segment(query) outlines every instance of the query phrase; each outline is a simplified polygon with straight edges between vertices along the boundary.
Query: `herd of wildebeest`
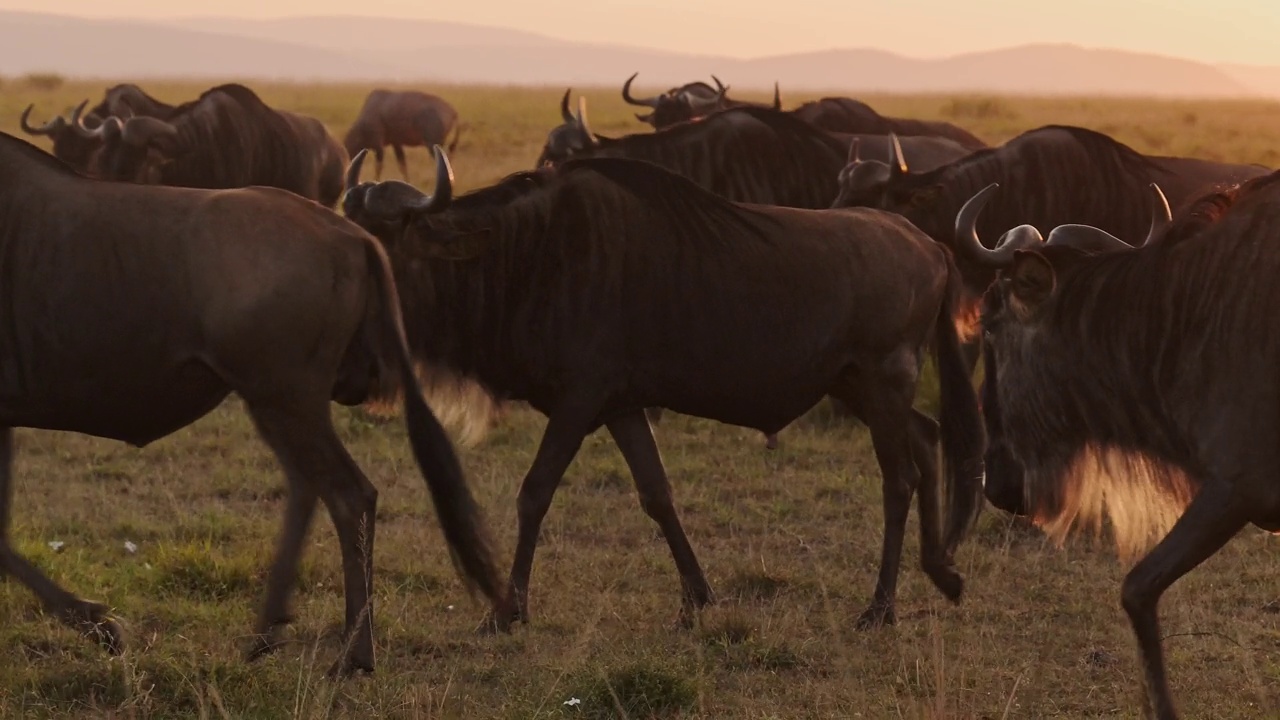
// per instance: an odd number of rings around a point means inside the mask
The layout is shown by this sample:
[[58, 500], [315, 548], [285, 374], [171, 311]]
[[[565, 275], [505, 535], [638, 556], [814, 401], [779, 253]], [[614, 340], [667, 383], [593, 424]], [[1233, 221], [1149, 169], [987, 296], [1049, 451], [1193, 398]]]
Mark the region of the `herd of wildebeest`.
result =
[[[1062, 537], [1074, 525], [1108, 522], [1122, 552], [1149, 551], [1123, 580], [1122, 601], [1140, 645], [1150, 710], [1174, 718], [1155, 611], [1161, 593], [1249, 524], [1280, 532], [1280, 283], [1280, 175], [1265, 167], [1141, 154], [1101, 133], [1073, 126], [1041, 126], [994, 148], [953, 124], [886, 117], [856, 99], [826, 98], [791, 109], [731, 100], [723, 83], [695, 83], [637, 100], [630, 78], [621, 91], [654, 132], [603, 138], [567, 93], [534, 168], [456, 198], [443, 142], [458, 133], [457, 112], [435, 95], [374, 90], [342, 144], [316, 119], [268, 108], [248, 87], [227, 84], [173, 107], [128, 84], [38, 126], [23, 112], [22, 130], [52, 140], [52, 155], [7, 134], [0, 143], [0, 570], [27, 585], [53, 615], [119, 653], [124, 640], [107, 607], [70, 595], [19, 555], [7, 540], [13, 426], [68, 430], [143, 446], [197, 420], [235, 392], [285, 469], [288, 485], [284, 525], [250, 657], [279, 646], [305, 531], [321, 500], [341, 541], [348, 640], [331, 673], [374, 669], [370, 581], [376, 491], [345, 451], [330, 420], [330, 405], [402, 398], [411, 443], [460, 573], [490, 601], [493, 627], [528, 619], [528, 588], [539, 528], [562, 476], [588, 434], [605, 426], [629, 465], [643, 509], [660, 527], [679, 571], [684, 621], [715, 598], [676, 512], [651, 425], [663, 408], [776, 434], [828, 395], [868, 427], [883, 480], [885, 524], [880, 572], [860, 628], [891, 623], [909, 502], [917, 496], [923, 569], [946, 598], [959, 602], [964, 584], [952, 558], [986, 501]], [[420, 376], [474, 382], [498, 400], [525, 401], [549, 420], [518, 496], [518, 545], [505, 583], [451, 442], [421, 393]], [[359, 182], [364, 156], [391, 144], [407, 180], [403, 145], [432, 145], [438, 167], [431, 196], [402, 181]], [[942, 390], [937, 421], [912, 407], [926, 354], [934, 355]]]

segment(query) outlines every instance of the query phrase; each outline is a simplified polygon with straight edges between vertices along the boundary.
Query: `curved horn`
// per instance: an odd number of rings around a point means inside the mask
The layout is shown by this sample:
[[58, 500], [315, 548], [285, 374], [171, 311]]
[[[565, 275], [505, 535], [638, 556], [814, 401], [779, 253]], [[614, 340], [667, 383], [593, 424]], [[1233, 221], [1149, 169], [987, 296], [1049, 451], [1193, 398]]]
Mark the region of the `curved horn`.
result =
[[782, 107], [780, 96], [780, 92], [779, 85], [777, 81], [775, 81], [775, 90], [773, 100], [773, 109], [777, 111], [781, 111]]
[[20, 119], [20, 126], [22, 130], [28, 134], [37, 136], [44, 135], [51, 135], [65, 128], [67, 124], [66, 120], [61, 116], [56, 116], [39, 127], [34, 127], [29, 124], [29, 117], [34, 108], [34, 104], [30, 104], [22, 113]]
[[891, 132], [889, 135], [890, 141], [890, 161], [889, 161], [891, 177], [895, 178], [909, 172], [899, 140], [896, 134]]
[[860, 137], [854, 137], [850, 144], [847, 162], [849, 164], [860, 162]]
[[722, 97], [728, 89], [715, 75], [711, 75], [712, 79], [716, 83], [718, 94]]
[[1151, 223], [1148, 235], [1143, 241], [1142, 246], [1150, 244], [1159, 235], [1163, 233], [1172, 222], [1172, 216], [1167, 199], [1158, 184], [1153, 182], [1149, 185], [1153, 193], [1153, 204], [1151, 216]]
[[574, 123], [574, 118], [569, 109], [569, 100], [571, 92], [571, 88], [567, 88], [560, 102], [560, 107], [562, 118], [565, 123]]
[[178, 129], [169, 123], [157, 118], [141, 116], [131, 118], [123, 124], [122, 139], [126, 143], [137, 146], [143, 146], [148, 144], [157, 137], [178, 138]]
[[659, 97], [654, 97], [641, 99], [637, 99], [631, 96], [630, 91], [631, 84], [638, 75], [638, 71], [627, 79], [622, 89], [622, 96], [625, 102], [632, 105], [656, 108], [659, 101]]
[[590, 139], [593, 144], [596, 142], [594, 134], [591, 131], [587, 122], [586, 101], [585, 96], [579, 96], [578, 102], [577, 115], [575, 121], [579, 129]]
[[71, 117], [70, 124], [81, 137], [92, 139], [102, 139], [107, 123], [105, 119], [96, 129], [90, 129], [85, 126], [81, 117], [84, 109], [89, 101], [86, 99], [76, 106], [72, 113]]
[[348, 168], [344, 177], [344, 188], [348, 192], [358, 184], [363, 162], [369, 151], [365, 148], [360, 150], [350, 161]]
[[1015, 251], [1042, 242], [1039, 232], [1029, 226], [1021, 226], [1005, 233], [995, 251], [988, 249], [981, 242], [976, 227], [977, 220], [982, 210], [999, 187], [998, 183], [992, 183], [969, 199], [958, 213], [955, 223], [955, 239], [957, 255], [986, 267], [997, 268], [1007, 267], [1012, 261]]
[[704, 112], [710, 109], [714, 109], [722, 107], [726, 97], [729, 87], [724, 85], [714, 76], [712, 76], [716, 81], [719, 88], [715, 97], [709, 98], [702, 98], [688, 94], [685, 95], [686, 101], [691, 109], [697, 112]]
[[436, 158], [436, 173], [437, 177], [436, 188], [433, 194], [419, 206], [422, 211], [429, 213], [439, 212], [448, 208], [451, 203], [453, 195], [452, 189], [454, 178], [453, 172], [445, 151], [439, 144], [431, 146]]

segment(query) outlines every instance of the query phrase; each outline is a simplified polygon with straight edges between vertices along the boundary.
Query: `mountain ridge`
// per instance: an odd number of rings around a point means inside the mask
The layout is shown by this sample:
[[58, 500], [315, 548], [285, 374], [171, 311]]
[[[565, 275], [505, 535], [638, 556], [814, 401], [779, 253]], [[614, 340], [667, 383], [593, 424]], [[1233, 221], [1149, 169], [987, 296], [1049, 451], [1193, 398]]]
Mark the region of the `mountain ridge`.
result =
[[171, 19], [87, 19], [44, 13], [0, 11], [0, 76], [50, 71], [68, 76], [105, 79], [218, 78], [313, 81], [425, 82], [538, 85], [616, 85], [638, 70], [638, 86], [665, 87], [715, 74], [734, 88], [760, 90], [779, 82], [784, 91], [1094, 95], [1177, 97], [1280, 97], [1280, 67], [1217, 65], [1165, 55], [1064, 44], [1033, 44], [963, 53], [943, 58], [914, 58], [874, 48], [837, 48], [746, 59], [566, 40], [516, 29], [427, 20], [399, 20], [358, 16], [304, 16], [267, 20], [206, 16]]

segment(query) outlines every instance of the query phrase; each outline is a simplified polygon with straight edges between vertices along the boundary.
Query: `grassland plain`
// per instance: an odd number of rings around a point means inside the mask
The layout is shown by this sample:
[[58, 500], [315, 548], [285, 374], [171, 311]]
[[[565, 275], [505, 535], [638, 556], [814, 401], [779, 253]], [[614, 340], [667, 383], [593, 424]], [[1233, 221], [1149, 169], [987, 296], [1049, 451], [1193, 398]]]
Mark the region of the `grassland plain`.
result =
[[[283, 482], [277, 467], [234, 398], [200, 422], [143, 450], [80, 436], [19, 430], [13, 534], [22, 551], [75, 592], [110, 603], [127, 624], [132, 649], [114, 660], [43, 615], [31, 594], [14, 582], [0, 583], [0, 713], [1, 717], [664, 718], [955, 718], [1134, 717], [1139, 714], [1140, 674], [1131, 633], [1118, 601], [1122, 567], [1104, 539], [1078, 538], [1059, 550], [989, 510], [958, 559], [969, 583], [962, 606], [949, 606], [919, 572], [914, 513], [905, 550], [897, 627], [858, 633], [851, 623], [869, 600], [878, 560], [882, 522], [880, 479], [864, 429], [832, 421], [822, 405], [787, 431], [777, 452], [766, 452], [759, 433], [680, 416], [667, 416], [657, 432], [686, 527], [721, 601], [692, 631], [674, 629], [679, 584], [661, 534], [639, 508], [624, 462], [605, 434], [592, 435], [573, 464], [544, 524], [532, 592], [533, 622], [499, 638], [474, 633], [483, 612], [456, 580], [401, 425], [335, 407], [336, 424], [356, 460], [381, 491], [375, 567], [377, 674], [336, 685], [321, 677], [335, 651], [342, 610], [341, 579], [332, 526], [321, 514], [301, 568], [292, 646], [252, 666], [239, 653], [261, 598], [262, 578], [280, 526]], [[1167, 594], [1161, 608], [1173, 687], [1187, 718], [1275, 717], [1280, 711], [1280, 564], [1274, 537], [1251, 528]], [[1143, 151], [1280, 165], [1280, 105], [1260, 102], [1171, 102], [1134, 99], [868, 96], [881, 112], [953, 120], [994, 143], [1046, 122], [1078, 124], [1103, 130]], [[433, 87], [457, 106], [466, 126], [453, 163], [461, 189], [476, 188], [533, 163], [564, 88]], [[533, 455], [544, 419], [517, 407], [461, 457], [505, 559], [514, 546], [515, 491]], [[100, 93], [104, 84], [29, 78], [0, 81], [0, 129], [15, 133], [21, 108], [36, 102], [35, 121]], [[368, 86], [252, 84], [270, 104], [319, 116], [339, 135], [355, 115]], [[607, 135], [642, 129], [613, 88], [586, 88], [593, 128]], [[147, 83], [147, 88], [169, 102], [192, 98], [204, 87], [189, 83]], [[409, 158], [414, 180], [430, 182], [428, 155], [419, 149]], [[932, 411], [934, 388], [924, 388], [920, 402]], [[811, 97], [785, 94], [788, 107]]]

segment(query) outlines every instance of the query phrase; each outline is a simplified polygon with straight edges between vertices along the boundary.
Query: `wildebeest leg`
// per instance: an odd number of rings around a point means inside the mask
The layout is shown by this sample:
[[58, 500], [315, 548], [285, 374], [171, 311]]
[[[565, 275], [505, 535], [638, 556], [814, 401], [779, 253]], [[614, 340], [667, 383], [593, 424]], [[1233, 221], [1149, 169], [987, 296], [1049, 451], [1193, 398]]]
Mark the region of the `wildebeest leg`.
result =
[[280, 548], [269, 575], [268, 595], [258, 624], [259, 640], [253, 648], [260, 652], [271, 637], [276, 620], [286, 612], [288, 590], [296, 576], [299, 551], [316, 496], [326, 505], [338, 535], [342, 558], [346, 607], [343, 652], [328, 672], [344, 676], [358, 669], [374, 670], [371, 589], [377, 491], [350, 457], [333, 429], [326, 400], [293, 404], [247, 402], [258, 430], [283, 465], [291, 490]]
[[1216, 552], [1247, 524], [1246, 506], [1228, 484], [1215, 482], [1206, 484], [1168, 534], [1127, 575], [1122, 586], [1122, 604], [1129, 617], [1137, 639], [1144, 666], [1147, 698], [1159, 720], [1177, 718], [1168, 687], [1162, 651], [1157, 606], [1161, 594], [1177, 580]]
[[410, 182], [407, 166], [405, 152], [402, 146], [397, 144], [393, 144], [392, 147], [403, 178], [406, 183]]
[[886, 358], [883, 366], [869, 377], [849, 378], [849, 387], [839, 389], [838, 397], [846, 402], [867, 425], [870, 431], [874, 449], [882, 474], [884, 529], [881, 563], [872, 603], [857, 620], [857, 628], [864, 629], [896, 622], [895, 605], [896, 588], [907, 519], [912, 497], [920, 477], [912, 452], [911, 402], [919, 369], [909, 358]]
[[266, 598], [256, 629], [256, 637], [248, 652], [249, 659], [254, 659], [279, 647], [281, 643], [280, 630], [293, 619], [288, 606], [289, 593], [296, 579], [295, 570], [299, 562], [304, 541], [316, 507], [318, 498], [313, 489], [289, 474], [287, 470], [288, 492], [284, 521], [276, 557], [268, 576]]
[[375, 181], [380, 181], [380, 179], [383, 167], [384, 157], [384, 150], [382, 147], [374, 148], [375, 168]]
[[919, 490], [917, 498], [920, 527], [922, 568], [943, 594], [954, 601], [958, 600], [962, 591], [963, 581], [955, 567], [952, 558], [948, 557], [941, 537], [942, 513], [940, 505], [941, 477], [937, 456], [937, 450], [940, 438], [938, 422], [914, 409], [911, 411], [912, 423], [911, 445], [913, 458], [923, 485]]
[[607, 426], [624, 457], [632, 473], [642, 508], [661, 528], [681, 577], [682, 591], [681, 622], [687, 626], [692, 624], [694, 614], [697, 610], [714, 601], [714, 596], [684, 531], [674, 507], [670, 485], [649, 424], [639, 412], [625, 415], [610, 421]]
[[13, 457], [12, 428], [4, 427], [0, 429], [0, 580], [10, 574], [36, 595], [47, 612], [84, 635], [94, 639], [113, 655], [123, 652], [123, 633], [117, 622], [110, 617], [109, 610], [105, 605], [80, 599], [60, 587], [12, 549], [8, 532], [12, 499], [12, 466]]
[[509, 581], [509, 594], [512, 600], [509, 617], [496, 616], [494, 620], [499, 630], [507, 630], [516, 619], [529, 621], [528, 600], [528, 589], [532, 565], [541, 524], [566, 469], [578, 451], [589, 429], [597, 410], [578, 405], [551, 414], [534, 460], [521, 485], [517, 501], [518, 523], [518, 538]]

